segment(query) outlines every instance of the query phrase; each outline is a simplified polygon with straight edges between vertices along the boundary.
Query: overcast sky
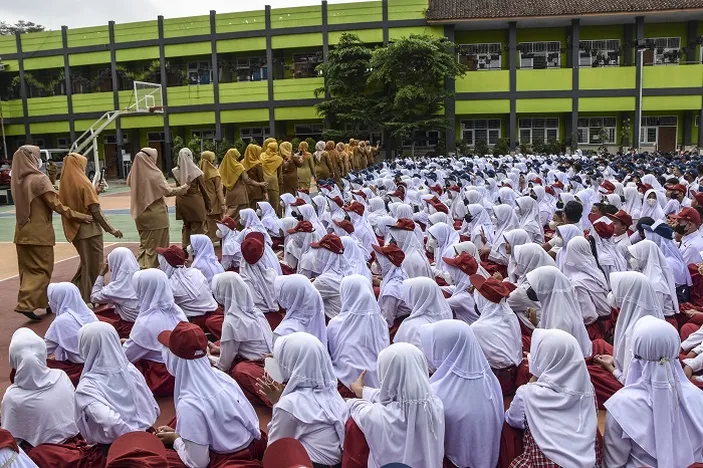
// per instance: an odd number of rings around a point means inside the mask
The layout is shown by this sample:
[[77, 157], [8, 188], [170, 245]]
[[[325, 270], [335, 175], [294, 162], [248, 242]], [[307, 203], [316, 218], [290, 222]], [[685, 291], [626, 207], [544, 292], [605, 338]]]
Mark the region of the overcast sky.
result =
[[[0, 19], [12, 23], [21, 19], [41, 24], [51, 29], [59, 29], [63, 24], [70, 28], [106, 24], [112, 19], [118, 23], [154, 19], [160, 14], [167, 18], [208, 14], [213, 9], [219, 12], [244, 11], [264, 9], [267, 3], [273, 8], [308, 5], [322, 3], [318, 0], [209, 0], [205, 2], [197, 0], [0, 0]], [[368, 0], [329, 0], [328, 3], [343, 3], [364, 1]]]

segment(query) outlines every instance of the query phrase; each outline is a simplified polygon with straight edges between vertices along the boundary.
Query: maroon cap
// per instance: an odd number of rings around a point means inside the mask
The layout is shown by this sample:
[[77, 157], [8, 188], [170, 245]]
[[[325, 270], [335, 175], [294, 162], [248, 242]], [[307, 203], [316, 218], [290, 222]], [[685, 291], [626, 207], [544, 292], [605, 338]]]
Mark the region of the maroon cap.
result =
[[559, 180], [558, 180], [551, 186], [557, 188], [562, 189], [564, 188], [564, 184]]
[[448, 190], [456, 192], [460, 192], [461, 190], [459, 186], [455, 184], [456, 185], [450, 185], [452, 186], [448, 187]]
[[177, 267], [185, 265], [185, 254], [184, 250], [180, 246], [173, 245], [166, 248], [158, 247], [155, 249], [158, 254], [164, 257], [164, 258], [172, 267]]
[[544, 189], [546, 193], [547, 193], [553, 196], [556, 196], [556, 193], [554, 189], [550, 186], [546, 186]]
[[355, 201], [348, 205], [343, 207], [343, 210], [349, 212], [353, 212], [362, 217], [365, 211], [365, 207], [360, 203], [361, 202]]
[[653, 188], [651, 184], [642, 183], [638, 183], [637, 185], [638, 189], [641, 193], [645, 193]]
[[329, 199], [333, 201], [340, 207], [342, 207], [344, 203], [343, 204], [343, 200], [338, 196], [334, 196], [336, 197], [328, 197]]
[[696, 226], [700, 226], [701, 222], [700, 215], [696, 209], [689, 207], [684, 207], [678, 214], [670, 216], [673, 219], [682, 220], [691, 222], [695, 224]]
[[632, 225], [633, 221], [632, 217], [624, 210], [620, 210], [614, 214], [606, 214], [606, 216], [612, 220], [616, 220], [624, 224], [628, 228]]
[[535, 177], [531, 182], [533, 183], [537, 183], [537, 184], [541, 185], [543, 184], [543, 180], [539, 177]]
[[236, 230], [237, 226], [237, 224], [231, 217], [225, 216], [227, 217], [224, 217], [219, 221], [218, 222], [232, 230]]
[[591, 213], [588, 217], [592, 224], [595, 231], [601, 238], [606, 239], [610, 238], [614, 235], [615, 225], [610, 218], [603, 216], [598, 216], [597, 214]]
[[202, 329], [196, 325], [186, 322], [181, 322], [171, 331], [162, 331], [158, 336], [158, 341], [169, 349], [176, 356], [183, 359], [192, 360], [207, 356], [208, 339]]
[[462, 253], [455, 257], [443, 257], [444, 262], [449, 265], [457, 268], [464, 273], [470, 276], [476, 273], [478, 269], [478, 264], [476, 260], [473, 256], [466, 252], [462, 252]]
[[349, 221], [345, 219], [343, 220], [334, 220], [335, 225], [343, 229], [348, 233], [350, 233], [350, 234], [355, 232], [355, 228], [353, 224]]
[[443, 203], [442, 203], [436, 196], [426, 201], [437, 211], [440, 212], [447, 214], [449, 214], [449, 210], [447, 206]]
[[670, 185], [666, 185], [665, 187], [667, 190], [680, 192], [682, 193], [686, 193], [687, 191], [686, 187], [684, 185], [680, 184], [672, 184]]
[[301, 192], [309, 195], [310, 191], [309, 192], [309, 188], [300, 188], [299, 187], [298, 192]]
[[264, 454], [263, 461], [263, 468], [312, 468], [313, 464], [306, 450], [298, 440], [291, 438], [283, 438], [277, 440], [269, 445]]
[[401, 266], [405, 258], [405, 254], [397, 245], [393, 244], [389, 244], [385, 246], [380, 246], [376, 244], [371, 245], [375, 251], [379, 254], [385, 256], [391, 263], [397, 267]]
[[166, 450], [162, 442], [156, 435], [145, 432], [130, 432], [121, 436], [114, 440], [109, 449], [106, 462], [106, 468], [168, 468], [169, 464], [166, 455]]
[[362, 197], [363, 199], [367, 199], [367, 197], [365, 193], [361, 190], [353, 190], [351, 193], [358, 196]]
[[290, 206], [302, 206], [306, 204], [306, 202], [305, 200], [301, 198], [297, 198]]
[[314, 227], [310, 221], [299, 221], [294, 228], [288, 230], [288, 234], [293, 234], [301, 232], [304, 232], [309, 233], [314, 231]]
[[476, 274], [470, 275], [470, 281], [477, 291], [478, 290], [481, 295], [488, 300], [494, 303], [499, 303], [511, 294], [511, 289], [507, 283], [500, 281], [493, 277], [485, 278], [483, 276]]
[[395, 225], [388, 226], [392, 229], [399, 229], [409, 231], [414, 231], [415, 229], [415, 224], [413, 220], [406, 218], [402, 218], [398, 219]]
[[693, 194], [694, 198], [698, 204], [699, 205], [703, 206], [703, 192], [696, 192], [694, 193]]
[[316, 249], [320, 248], [324, 248], [336, 254], [344, 254], [344, 249], [343, 244], [341, 238], [335, 234], [327, 234], [321, 238], [319, 242], [314, 242], [310, 244], [311, 247]]
[[443, 190], [440, 184], [437, 184], [429, 188], [441, 196], [443, 194]]
[[402, 200], [404, 200], [405, 196], [405, 188], [404, 186], [399, 184], [398, 188], [396, 191], [389, 193], [389, 195], [398, 198]]
[[611, 182], [606, 180], [600, 185], [601, 191], [601, 193], [607, 194], [611, 194], [614, 193], [615, 189], [615, 185]]
[[264, 233], [259, 232], [250, 232], [245, 238], [241, 245], [242, 256], [248, 264], [253, 265], [261, 259], [264, 253], [265, 241]]

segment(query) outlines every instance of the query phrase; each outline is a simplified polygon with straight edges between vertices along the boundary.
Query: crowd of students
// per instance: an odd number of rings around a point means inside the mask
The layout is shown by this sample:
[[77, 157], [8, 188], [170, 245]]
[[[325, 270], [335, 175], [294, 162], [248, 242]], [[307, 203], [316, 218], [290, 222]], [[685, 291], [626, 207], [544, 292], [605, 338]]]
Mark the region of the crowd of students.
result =
[[[229, 152], [218, 168], [206, 153], [197, 167], [189, 151], [181, 153], [175, 175], [180, 188], [172, 189], [155, 166], [153, 149], [142, 149], [131, 172], [132, 212], [143, 239], [137, 256], [125, 247], [112, 249], [86, 296], [83, 279], [47, 285], [47, 303], [56, 316], [43, 338], [26, 328], [17, 329], [10, 344], [11, 384], [2, 400], [2, 428], [11, 434], [0, 448], [30, 459], [25, 466], [127, 466], [214, 467], [279, 466], [376, 468], [399, 462], [413, 468], [468, 467], [686, 467], [703, 462], [703, 392], [703, 284], [699, 270], [703, 260], [701, 179], [689, 156], [634, 154], [589, 159], [581, 155], [411, 159], [375, 164], [365, 163], [321, 177], [316, 164], [308, 166], [317, 184], [312, 197], [306, 173], [296, 182], [305, 186], [278, 194], [267, 180], [277, 159], [290, 153], [289, 143], [264, 143], [267, 154], [256, 164], [261, 148], [250, 146], [242, 157]], [[35, 219], [36, 197], [74, 222], [89, 225], [102, 216], [92, 196], [83, 195], [84, 209], [63, 206], [40, 178], [35, 147], [22, 147], [15, 156], [25, 172], [27, 210], [18, 210], [18, 219]], [[184, 223], [182, 246], [168, 246], [168, 229], [143, 213], [166, 213], [165, 196], [190, 197], [177, 200], [177, 213]], [[243, 191], [233, 205], [227, 201], [238, 180], [268, 190], [268, 200], [250, 200]], [[170, 425], [155, 427], [160, 411], [156, 397], [173, 397], [177, 416]], [[272, 407], [272, 420], [262, 432], [255, 407]], [[301, 445], [308, 460], [296, 464], [286, 461]], [[319, 142], [318, 151], [327, 159], [338, 144]], [[135, 446], [132, 464], [114, 464]], [[605, 432], [598, 430], [598, 409], [605, 409]], [[262, 165], [264, 181], [245, 173]], [[162, 464], [146, 465], [150, 456]]]

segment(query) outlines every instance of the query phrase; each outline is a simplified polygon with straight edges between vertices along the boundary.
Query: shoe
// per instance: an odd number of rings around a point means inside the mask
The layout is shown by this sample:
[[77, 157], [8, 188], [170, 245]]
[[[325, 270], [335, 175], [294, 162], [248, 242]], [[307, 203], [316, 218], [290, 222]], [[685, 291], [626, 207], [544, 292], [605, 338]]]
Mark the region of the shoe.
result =
[[38, 322], [42, 320], [42, 317], [38, 316], [33, 312], [18, 312], [28, 318], [30, 320]]

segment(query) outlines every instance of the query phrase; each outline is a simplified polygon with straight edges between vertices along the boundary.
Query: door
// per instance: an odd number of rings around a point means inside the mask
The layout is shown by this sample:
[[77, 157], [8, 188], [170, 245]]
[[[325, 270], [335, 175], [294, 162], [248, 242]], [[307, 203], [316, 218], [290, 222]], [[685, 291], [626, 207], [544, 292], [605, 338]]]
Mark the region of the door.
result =
[[670, 152], [674, 152], [676, 148], [677, 138], [677, 127], [659, 127], [658, 132], [658, 139], [657, 141], [658, 151], [664, 153]]

